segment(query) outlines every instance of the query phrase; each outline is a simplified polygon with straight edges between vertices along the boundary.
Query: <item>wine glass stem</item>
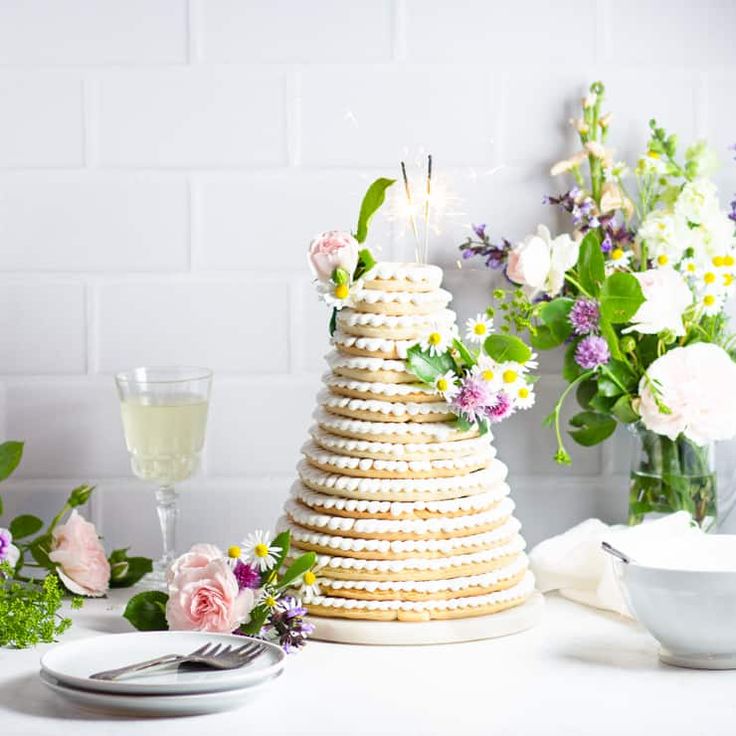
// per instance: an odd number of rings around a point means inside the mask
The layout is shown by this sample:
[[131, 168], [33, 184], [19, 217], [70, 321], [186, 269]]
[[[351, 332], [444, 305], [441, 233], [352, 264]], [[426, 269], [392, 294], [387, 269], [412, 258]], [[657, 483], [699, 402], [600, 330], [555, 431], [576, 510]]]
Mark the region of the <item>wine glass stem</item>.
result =
[[176, 531], [179, 513], [178, 502], [178, 495], [173, 486], [165, 485], [158, 488], [156, 492], [157, 510], [161, 529], [163, 544], [163, 555], [159, 564], [165, 571], [175, 558], [176, 538]]

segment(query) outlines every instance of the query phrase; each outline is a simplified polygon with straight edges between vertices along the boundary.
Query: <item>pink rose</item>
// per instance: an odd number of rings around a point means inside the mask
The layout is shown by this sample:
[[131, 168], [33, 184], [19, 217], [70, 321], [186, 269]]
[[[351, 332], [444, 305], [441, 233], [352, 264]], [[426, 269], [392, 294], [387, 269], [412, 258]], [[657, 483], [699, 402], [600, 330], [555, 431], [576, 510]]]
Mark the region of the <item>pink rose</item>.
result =
[[316, 237], [310, 245], [308, 256], [309, 264], [314, 276], [321, 281], [325, 282], [330, 280], [335, 269], [339, 267], [347, 272], [351, 279], [358, 263], [359, 245], [355, 239], [348, 233], [335, 230], [324, 232]]
[[166, 608], [166, 617], [170, 630], [192, 630], [219, 633], [231, 633], [242, 624], [250, 621], [250, 614], [255, 604], [255, 592], [251, 589], [240, 590], [235, 576], [224, 557], [210, 560], [202, 565], [192, 565], [188, 563], [177, 566], [178, 560], [172, 566], [173, 573], [169, 585], [169, 597]]
[[174, 579], [178, 577], [184, 572], [200, 569], [205, 567], [213, 560], [218, 559], [222, 559], [224, 556], [221, 550], [216, 546], [209, 544], [195, 544], [190, 548], [189, 552], [183, 554], [171, 563], [166, 574], [167, 584], [171, 585]]
[[104, 595], [108, 588], [110, 576], [110, 566], [94, 525], [83, 518], [75, 509], [64, 524], [57, 526], [52, 533], [52, 550], [49, 556], [51, 560], [58, 564], [57, 573], [62, 582], [69, 591], [75, 594], [96, 597]]

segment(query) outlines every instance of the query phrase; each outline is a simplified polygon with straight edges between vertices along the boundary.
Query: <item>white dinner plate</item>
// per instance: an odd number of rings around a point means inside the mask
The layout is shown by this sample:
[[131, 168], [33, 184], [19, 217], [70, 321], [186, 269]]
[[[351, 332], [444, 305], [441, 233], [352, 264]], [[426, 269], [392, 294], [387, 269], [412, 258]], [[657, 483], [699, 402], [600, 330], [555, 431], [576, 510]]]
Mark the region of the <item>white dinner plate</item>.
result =
[[97, 672], [121, 667], [168, 654], [187, 654], [208, 643], [218, 643], [241, 646], [249, 639], [241, 636], [192, 632], [134, 632], [91, 637], [58, 645], [44, 654], [41, 660], [42, 671], [50, 675], [64, 685], [83, 690], [120, 694], [156, 695], [175, 695], [211, 692], [246, 688], [281, 672], [284, 666], [285, 654], [279, 646], [258, 640], [265, 648], [256, 659], [242, 668], [230, 670], [206, 670], [192, 671], [172, 669], [158, 670], [115, 681], [91, 680], [90, 675]]
[[40, 671], [40, 677], [43, 683], [61, 697], [79, 706], [98, 711], [136, 716], [179, 716], [208, 714], [241, 707], [256, 698], [272, 681], [280, 676], [281, 671], [254, 685], [242, 688], [194, 694], [174, 695], [157, 695], [115, 694], [85, 690], [67, 686], [46, 672]]

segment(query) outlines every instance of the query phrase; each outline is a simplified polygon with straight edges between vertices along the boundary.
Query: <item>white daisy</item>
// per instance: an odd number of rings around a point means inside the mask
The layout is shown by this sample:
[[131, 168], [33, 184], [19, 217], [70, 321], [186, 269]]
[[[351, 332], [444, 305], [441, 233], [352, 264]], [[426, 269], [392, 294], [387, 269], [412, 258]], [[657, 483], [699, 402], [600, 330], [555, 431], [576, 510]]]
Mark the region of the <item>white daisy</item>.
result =
[[493, 327], [493, 320], [484, 313], [479, 313], [473, 318], [469, 318], [466, 322], [466, 339], [473, 343], [482, 344], [486, 338], [490, 335]]
[[473, 368], [472, 372], [476, 375], [480, 376], [489, 386], [490, 390], [497, 391], [502, 386], [501, 370], [498, 363], [483, 352], [478, 357], [478, 362]]
[[267, 608], [272, 609], [276, 607], [279, 601], [279, 596], [278, 592], [269, 586], [265, 586], [262, 590], [256, 605], [265, 605]]
[[690, 281], [696, 278], [701, 269], [698, 266], [697, 262], [692, 258], [686, 258], [681, 262], [679, 270]]
[[620, 270], [627, 269], [631, 263], [632, 253], [630, 250], [624, 250], [620, 248], [615, 248], [611, 251], [609, 259], [605, 262], [606, 273], [609, 274], [616, 270]]
[[722, 294], [711, 292], [713, 291], [708, 291], [700, 298], [700, 306], [704, 315], [709, 316], [716, 316], [723, 308], [723, 304], [724, 300]]
[[249, 563], [253, 564], [258, 570], [262, 572], [272, 567], [276, 562], [276, 556], [282, 552], [280, 547], [271, 545], [271, 535], [270, 531], [256, 530], [247, 537], [240, 545], [241, 553]]
[[514, 396], [520, 388], [527, 384], [523, 377], [526, 370], [525, 366], [516, 362], [509, 361], [499, 365], [500, 376], [501, 380], [501, 388], [510, 395]]
[[337, 285], [332, 282], [318, 282], [317, 289], [321, 299], [330, 307], [340, 310], [344, 307], [353, 307], [359, 299], [362, 289], [362, 282], [359, 280], [350, 284], [341, 284]]
[[302, 584], [299, 590], [300, 594], [305, 601], [309, 602], [320, 595], [321, 593], [316, 573], [311, 570], [307, 570], [302, 577]]
[[515, 406], [520, 409], [529, 409], [535, 404], [535, 394], [533, 388], [530, 384], [525, 384], [520, 386], [513, 395], [513, 397]]
[[459, 390], [456, 381], [456, 374], [451, 370], [435, 378], [434, 386], [435, 390], [442, 395], [445, 400], [449, 401], [456, 396]]
[[420, 342], [420, 347], [424, 352], [428, 352], [432, 356], [437, 356], [443, 354], [447, 351], [450, 341], [449, 336], [440, 325], [435, 324]]

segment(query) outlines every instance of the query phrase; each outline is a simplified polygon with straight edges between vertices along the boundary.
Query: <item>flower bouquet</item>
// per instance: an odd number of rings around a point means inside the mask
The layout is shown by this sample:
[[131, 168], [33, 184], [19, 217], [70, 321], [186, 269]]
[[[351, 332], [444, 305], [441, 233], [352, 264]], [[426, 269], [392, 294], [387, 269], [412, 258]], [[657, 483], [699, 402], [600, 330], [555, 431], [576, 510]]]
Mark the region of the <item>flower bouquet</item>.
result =
[[310, 597], [317, 580], [313, 570], [317, 556], [312, 552], [288, 559], [291, 533], [287, 530], [272, 538], [270, 532], [255, 531], [239, 545], [232, 546], [225, 552], [210, 544], [197, 544], [174, 561], [167, 572], [167, 591], [143, 591], [129, 600], [123, 615], [139, 630], [183, 630], [252, 635], [278, 642], [288, 652], [301, 648], [314, 628], [305, 618], [307, 612], [294, 592]]
[[[649, 145], [630, 174], [626, 164], [615, 162], [607, 141], [612, 116], [600, 112], [605, 88], [597, 81], [582, 102], [582, 116], [571, 121], [580, 138], [581, 150], [552, 166], [552, 175], [570, 175], [575, 184], [563, 194], [546, 198], [546, 203], [562, 208], [571, 218], [571, 233], [555, 237], [543, 226], [514, 246], [506, 240], [493, 244], [481, 225], [461, 247], [464, 258], [482, 257], [490, 268], [503, 268], [514, 289], [496, 289], [488, 314], [503, 313], [503, 331], [528, 333], [533, 347], [542, 351], [565, 345], [563, 376], [568, 382], [546, 423], [554, 428], [558, 444], [555, 460], [565, 465], [571, 462], [560, 430], [560, 410], [573, 390], [581, 409], [571, 420], [570, 436], [583, 447], [598, 444], [612, 435], [618, 423], [629, 425], [638, 437], [639, 449], [631, 473], [629, 523], [641, 521], [646, 514], [688, 510], [701, 525], [710, 526], [716, 515], [716, 481], [711, 443], [736, 436], [736, 415], [733, 388], [736, 382], [735, 338], [728, 330], [724, 305], [733, 288], [736, 265], [735, 215], [720, 208], [716, 188], [709, 177], [714, 157], [701, 141], [679, 155], [677, 139], [651, 119]], [[634, 178], [630, 192], [626, 179]]]
[[[42, 642], [51, 642], [71, 625], [71, 620], [59, 613], [64, 593], [72, 594], [72, 608], [80, 608], [84, 597], [103, 597], [109, 588], [128, 587], [134, 584], [153, 568], [151, 560], [144, 557], [129, 557], [126, 549], [117, 549], [107, 556], [93, 524], [85, 520], [76, 510], [87, 503], [94, 490], [92, 486], [82, 485], [72, 491], [62, 508], [47, 525], [38, 517], [28, 514], [19, 515], [10, 522], [8, 528], [0, 528], [0, 646], [26, 647]], [[22, 461], [23, 442], [8, 441], [0, 444], [0, 481], [7, 479]]]

